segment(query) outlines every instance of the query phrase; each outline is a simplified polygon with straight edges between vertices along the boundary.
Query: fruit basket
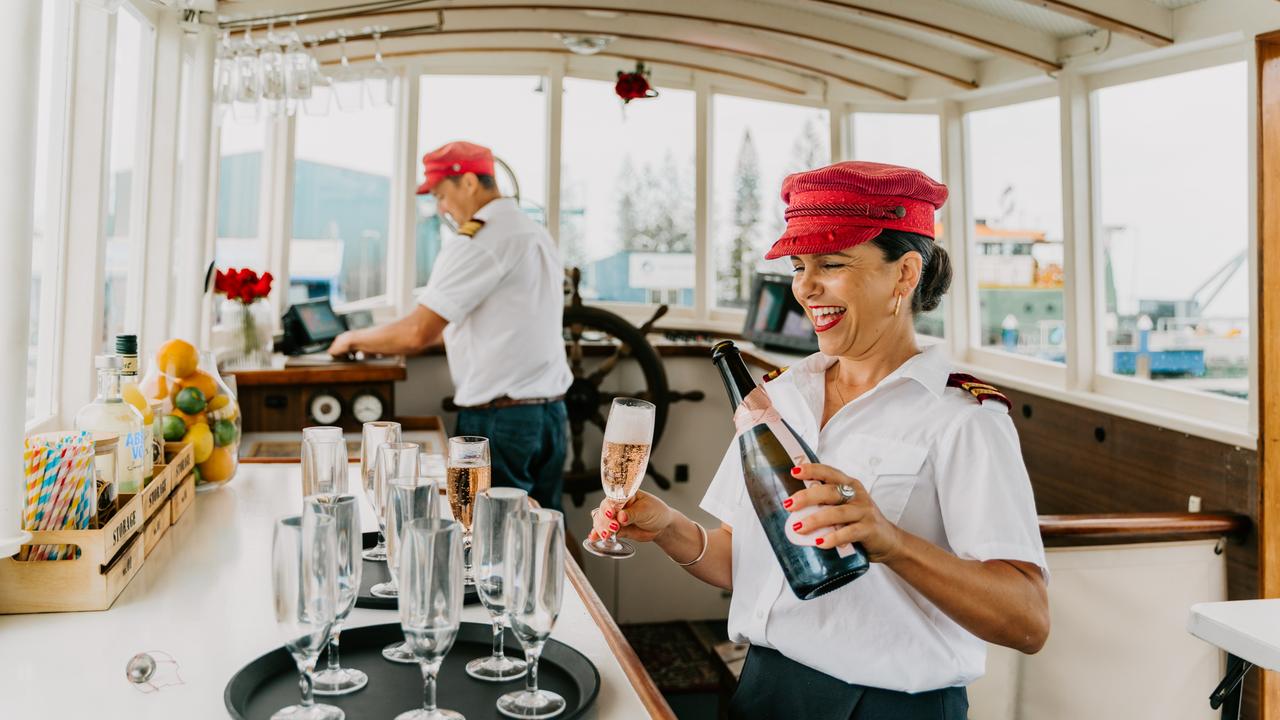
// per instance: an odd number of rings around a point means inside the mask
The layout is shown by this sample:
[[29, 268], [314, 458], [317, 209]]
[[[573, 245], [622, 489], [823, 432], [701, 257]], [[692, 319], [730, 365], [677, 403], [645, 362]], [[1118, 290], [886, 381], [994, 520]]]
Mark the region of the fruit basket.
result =
[[195, 347], [184, 341], [175, 339], [164, 343], [157, 352], [141, 385], [144, 397], [162, 400], [160, 424], [164, 441], [181, 443], [192, 447], [197, 492], [223, 486], [234, 477], [238, 466], [238, 452], [241, 435], [241, 420], [239, 406], [235, 396], [220, 376], [212, 352], [199, 353]]

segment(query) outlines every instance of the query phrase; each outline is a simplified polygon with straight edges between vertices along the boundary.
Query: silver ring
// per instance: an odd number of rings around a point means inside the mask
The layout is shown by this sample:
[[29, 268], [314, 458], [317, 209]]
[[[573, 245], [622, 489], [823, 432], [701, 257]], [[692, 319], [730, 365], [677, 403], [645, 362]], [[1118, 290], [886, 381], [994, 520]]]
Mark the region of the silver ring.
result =
[[837, 485], [837, 490], [841, 497], [839, 504], [846, 504], [854, 498], [856, 494], [856, 489], [851, 485], [839, 484], [841, 485]]

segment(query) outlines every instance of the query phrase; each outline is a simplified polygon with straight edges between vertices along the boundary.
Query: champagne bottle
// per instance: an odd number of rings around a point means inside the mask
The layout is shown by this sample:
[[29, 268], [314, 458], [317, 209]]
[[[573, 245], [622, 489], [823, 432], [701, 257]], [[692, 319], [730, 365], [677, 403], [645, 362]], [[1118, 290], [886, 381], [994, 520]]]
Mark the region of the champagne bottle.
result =
[[[791, 435], [786, 441], [799, 447], [810, 462], [818, 462], [816, 455], [783, 419], [774, 423], [761, 422], [739, 433], [738, 442], [748, 496], [787, 581], [796, 596], [803, 600], [812, 599], [847, 584], [867, 571], [868, 562], [859, 545], [853, 545], [852, 552], [843, 554], [836, 550], [795, 544], [786, 536], [791, 514], [782, 506], [784, 500], [805, 487], [803, 482], [792, 475], [793, 459], [771, 425]], [[738, 349], [731, 341], [722, 341], [713, 347], [712, 358], [721, 375], [735, 412], [755, 386]]]

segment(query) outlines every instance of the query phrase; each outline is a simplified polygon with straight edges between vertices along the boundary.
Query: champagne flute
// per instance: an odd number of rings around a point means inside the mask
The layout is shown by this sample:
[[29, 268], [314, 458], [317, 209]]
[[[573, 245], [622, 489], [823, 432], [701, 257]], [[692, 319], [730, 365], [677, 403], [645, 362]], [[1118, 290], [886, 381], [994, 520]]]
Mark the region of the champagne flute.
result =
[[406, 645], [421, 669], [424, 681], [423, 708], [400, 713], [394, 720], [464, 720], [463, 716], [455, 711], [440, 709], [436, 707], [436, 677], [443, 659], [454, 644], [459, 627], [463, 599], [462, 552], [459, 524], [445, 520], [420, 518], [410, 521], [404, 528], [403, 545], [399, 560], [399, 570], [404, 591], [399, 602], [399, 612]]
[[505, 537], [510, 528], [524, 518], [529, 506], [527, 493], [521, 489], [500, 487], [480, 492], [476, 499], [473, 538], [473, 553], [475, 585], [482, 603], [490, 614], [493, 630], [492, 655], [470, 661], [466, 666], [467, 675], [480, 680], [498, 682], [519, 678], [526, 674], [526, 661], [504, 656], [504, 629], [509, 625], [507, 602], [509, 587], [505, 565], [507, 547]]
[[402, 516], [393, 512], [392, 502], [393, 486], [398, 484], [412, 486], [417, 484], [419, 445], [412, 443], [389, 443], [381, 446], [378, 450], [378, 460], [375, 470], [379, 477], [377, 481], [382, 499], [382, 522], [387, 540], [387, 555], [389, 582], [377, 583], [370, 588], [370, 592], [374, 597], [392, 598], [398, 596], [394, 550], [397, 540], [397, 523], [401, 521]]
[[537, 667], [544, 645], [552, 630], [561, 607], [564, 579], [564, 534], [562, 513], [554, 510], [534, 509], [513, 523], [506, 537], [506, 577], [510, 587], [507, 597], [512, 629], [524, 650], [528, 664], [525, 689], [505, 694], [498, 699], [496, 707], [505, 716], [516, 718], [549, 718], [563, 712], [566, 706], [564, 698], [553, 692], [539, 689], [537, 682]]
[[[651, 449], [654, 426], [655, 405], [642, 399], [621, 397], [614, 399], [606, 426], [601, 459], [601, 480], [606, 497], [615, 502], [617, 507], [625, 506], [638, 491], [646, 471]], [[583, 548], [596, 556], [620, 559], [632, 557], [636, 553], [633, 543], [612, 536], [593, 541], [589, 539], [583, 541]]]
[[367, 498], [379, 522], [379, 538], [376, 546], [365, 551], [362, 558], [373, 561], [385, 561], [387, 557], [385, 539], [385, 489], [380, 485], [379, 477], [375, 471], [379, 448], [384, 444], [401, 442], [401, 426], [398, 422], [381, 421], [365, 422], [362, 429], [361, 462], [360, 477]]
[[461, 523], [463, 530], [464, 582], [470, 585], [473, 581], [470, 554], [475, 495], [491, 487], [491, 471], [489, 442], [487, 438], [475, 436], [457, 436], [449, 439], [448, 447], [449, 451], [446, 488], [453, 519]]
[[321, 495], [338, 496], [347, 494], [349, 482], [345, 440], [315, 435], [303, 438], [301, 452], [301, 463], [304, 497]]
[[[389, 486], [388, 514], [389, 548], [388, 568], [398, 584], [399, 556], [404, 542], [403, 529], [415, 519], [440, 519], [439, 485], [420, 481], [416, 484], [399, 483]], [[405, 643], [392, 643], [382, 650], [384, 658], [394, 662], [411, 663], [416, 662], [410, 648]]]
[[360, 557], [361, 542], [360, 511], [357, 499], [354, 495], [320, 495], [307, 498], [308, 511], [333, 518], [336, 530], [337, 550], [337, 574], [338, 596], [334, 624], [330, 638], [326, 669], [315, 674], [314, 681], [314, 693], [322, 695], [340, 695], [355, 692], [367, 684], [369, 676], [356, 668], [341, 668], [339, 658], [339, 638], [342, 624], [353, 610], [360, 586], [363, 562]]
[[344, 720], [346, 714], [337, 707], [314, 703], [312, 673], [335, 620], [338, 595], [337, 573], [338, 561], [337, 539], [334, 519], [308, 510], [301, 515], [282, 518], [274, 527], [272, 545], [272, 584], [277, 627], [297, 665], [301, 677], [302, 703], [281, 709], [272, 715], [272, 720]]

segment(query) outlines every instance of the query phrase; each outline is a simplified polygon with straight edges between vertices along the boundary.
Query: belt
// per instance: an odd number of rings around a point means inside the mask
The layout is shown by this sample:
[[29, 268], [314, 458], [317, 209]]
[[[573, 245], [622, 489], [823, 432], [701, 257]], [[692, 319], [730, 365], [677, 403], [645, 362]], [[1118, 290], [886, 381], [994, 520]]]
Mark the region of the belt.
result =
[[511, 398], [507, 396], [501, 396], [484, 404], [469, 406], [458, 406], [458, 410], [472, 410], [499, 409], [517, 406], [530, 405], [541, 405], [553, 403], [563, 400], [565, 396], [562, 394], [554, 397], [528, 398]]

